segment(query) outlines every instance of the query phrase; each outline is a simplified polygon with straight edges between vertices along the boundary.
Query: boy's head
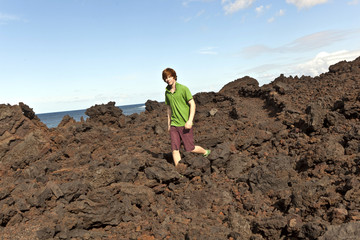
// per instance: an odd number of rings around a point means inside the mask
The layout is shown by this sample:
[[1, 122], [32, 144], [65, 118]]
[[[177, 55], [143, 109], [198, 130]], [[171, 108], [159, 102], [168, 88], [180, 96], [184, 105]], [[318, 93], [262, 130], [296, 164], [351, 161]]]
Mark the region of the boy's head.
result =
[[176, 80], [177, 80], [177, 76], [175, 70], [171, 68], [165, 68], [167, 69], [163, 70], [162, 75], [162, 77], [165, 82], [168, 77], [172, 77]]

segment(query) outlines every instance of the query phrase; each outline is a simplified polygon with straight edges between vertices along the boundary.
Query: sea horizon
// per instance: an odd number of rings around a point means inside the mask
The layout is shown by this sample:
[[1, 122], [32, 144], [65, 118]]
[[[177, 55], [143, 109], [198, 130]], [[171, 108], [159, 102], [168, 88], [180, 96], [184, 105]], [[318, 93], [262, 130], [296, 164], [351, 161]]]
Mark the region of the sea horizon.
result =
[[[49, 128], [53, 128], [58, 126], [58, 125], [62, 120], [64, 116], [68, 115], [73, 118], [74, 118], [75, 121], [80, 121], [82, 117], [85, 121], [88, 117], [85, 113], [87, 109], [80, 109], [78, 110], [73, 110], [65, 111], [53, 112], [36, 114], [43, 123]], [[138, 114], [145, 111], [145, 103], [141, 104], [142, 103], [138, 104], [134, 104], [126, 105], [115, 106], [122, 110], [124, 115], [130, 115], [134, 113], [138, 113]]]
[[[45, 112], [37, 113], [35, 112], [36, 115], [50, 114], [54, 113], [69, 112], [78, 111], [85, 110], [85, 111], [89, 108], [93, 106], [100, 105], [102, 104], [95, 104], [89, 107], [84, 109], [80, 109], [66, 110], [55, 111], [49, 112]], [[139, 105], [145, 105], [145, 103], [139, 103], [135, 104], [130, 104], [115, 106], [118, 107], [125, 107]]]

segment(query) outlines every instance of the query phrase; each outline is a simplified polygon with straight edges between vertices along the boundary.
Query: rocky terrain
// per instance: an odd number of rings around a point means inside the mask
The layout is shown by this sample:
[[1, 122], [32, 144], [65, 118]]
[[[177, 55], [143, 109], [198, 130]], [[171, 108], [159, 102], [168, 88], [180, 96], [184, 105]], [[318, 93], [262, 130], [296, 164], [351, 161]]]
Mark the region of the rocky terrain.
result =
[[329, 67], [329, 72], [316, 77], [286, 77], [282, 75], [269, 84], [260, 87], [257, 81], [250, 77], [241, 78], [227, 84], [218, 92], [199, 93], [194, 96], [197, 106], [195, 125], [195, 137], [197, 144], [212, 149], [212, 154], [207, 158], [189, 153], [183, 153], [182, 168], [173, 167], [164, 104], [148, 100], [145, 113], [125, 116], [114, 102], [89, 108], [86, 112], [88, 119], [78, 122], [66, 115], [57, 128], [48, 129], [38, 118], [30, 107], [22, 103], [18, 105], [0, 105], [0, 239], [227, 239], [327, 239], [360, 239], [360, 57], [351, 62], [343, 61]]

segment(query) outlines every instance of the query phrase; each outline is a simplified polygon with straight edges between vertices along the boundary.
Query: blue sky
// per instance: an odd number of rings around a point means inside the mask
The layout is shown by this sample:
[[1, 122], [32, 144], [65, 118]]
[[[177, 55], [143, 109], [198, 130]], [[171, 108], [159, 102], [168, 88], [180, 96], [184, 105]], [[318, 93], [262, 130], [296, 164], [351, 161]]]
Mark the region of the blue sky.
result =
[[328, 66], [342, 60], [351, 61], [360, 55], [360, 0], [150, 0], [0, 0], [0, 103], [16, 104], [20, 102], [26, 103], [38, 113], [85, 109], [94, 105], [114, 101], [119, 105], [143, 103], [149, 99], [163, 102], [165, 84], [161, 78], [161, 71], [167, 67], [172, 67], [177, 71], [179, 83], [187, 85], [193, 94], [206, 91], [219, 91], [223, 85], [238, 78], [249, 76], [257, 79], [261, 85], [271, 82], [282, 73], [287, 76], [304, 75], [316, 76], [328, 70]]

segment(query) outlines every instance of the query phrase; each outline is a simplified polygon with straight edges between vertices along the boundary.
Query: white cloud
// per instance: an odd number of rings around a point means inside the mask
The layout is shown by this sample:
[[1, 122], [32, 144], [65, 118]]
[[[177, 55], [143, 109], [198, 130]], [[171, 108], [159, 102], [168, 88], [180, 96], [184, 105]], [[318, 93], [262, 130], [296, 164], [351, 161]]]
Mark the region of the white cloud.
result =
[[190, 17], [184, 18], [184, 22], [189, 22], [193, 20], [195, 18], [197, 18], [201, 16], [205, 13], [205, 10], [202, 10], [198, 12], [195, 16], [196, 17]]
[[281, 9], [275, 14], [276, 15], [268, 19], [268, 23], [270, 23], [274, 22], [277, 17], [280, 17], [284, 15], [285, 14], [285, 10]]
[[298, 64], [294, 66], [292, 70], [294, 75], [305, 75], [316, 76], [328, 71], [329, 66], [344, 60], [349, 61], [351, 61], [355, 59], [360, 56], [360, 50], [351, 51], [343, 50], [341, 51], [334, 52], [330, 53], [326, 52], [321, 52], [317, 54], [314, 58], [304, 63]]
[[[256, 45], [247, 47], [242, 50], [242, 53], [247, 57], [255, 57], [267, 53], [287, 53], [304, 52], [323, 48], [337, 42], [339, 42], [349, 38], [354, 34], [359, 34], [359, 29], [354, 30], [344, 31], [324, 31], [311, 34], [301, 37], [287, 44], [277, 47], [271, 47], [263, 45]], [[274, 19], [269, 19], [268, 22], [274, 21]]]
[[286, 2], [290, 4], [294, 4], [296, 7], [300, 9], [305, 8], [310, 8], [316, 5], [322, 4], [327, 2], [330, 0], [286, 0]]
[[215, 0], [184, 0], [182, 3], [183, 6], [187, 7], [189, 4], [189, 3], [196, 2], [211, 2]]
[[276, 15], [279, 16], [283, 16], [285, 14], [285, 10], [281, 9], [280, 9]]
[[222, 0], [222, 4], [225, 6], [223, 8], [225, 12], [225, 14], [231, 14], [236, 12], [242, 9], [244, 9], [250, 7], [255, 0], [233, 0], [235, 1], [229, 0]]
[[248, 75], [257, 79], [260, 85], [267, 84], [272, 81], [281, 74], [283, 74], [286, 76], [302, 76], [302, 75], [315, 77], [323, 73], [328, 72], [329, 66], [344, 60], [348, 61], [352, 61], [360, 56], [360, 49], [356, 50], [345, 50], [333, 52], [321, 52], [317, 54], [311, 59], [299, 61], [300, 60], [286, 58], [286, 60], [275, 60], [269, 64], [263, 64], [250, 69], [246, 69], [237, 75]]
[[268, 19], [268, 23], [271, 23], [275, 21], [275, 19], [276, 18], [272, 17]]
[[216, 55], [219, 53], [215, 51], [213, 51], [217, 48], [215, 47], [205, 47], [207, 48], [203, 48], [199, 50], [199, 53], [203, 55]]
[[184, 22], [189, 22], [194, 18], [191, 17], [187, 17], [189, 18], [184, 18]]
[[260, 6], [255, 8], [255, 11], [257, 14], [259, 16], [263, 14], [264, 14], [265, 11], [271, 8], [271, 5], [264, 6], [262, 5]]
[[259, 83], [259, 85], [261, 85], [269, 83], [274, 80], [277, 76], [279, 76], [283, 68], [283, 65], [278, 63], [267, 63], [248, 69], [247, 69], [239, 73], [238, 76], [249, 76], [255, 78]]
[[5, 24], [11, 21], [17, 21], [21, 20], [21, 18], [15, 15], [6, 14], [2, 13], [0, 13], [0, 24]]
[[269, 52], [271, 52], [273, 49], [264, 45], [260, 44], [259, 45], [255, 45], [247, 47], [242, 50], [242, 54], [244, 54], [247, 58], [251, 57], [255, 57], [263, 54]]
[[359, 4], [359, 0], [355, 0], [348, 2], [348, 5], [355, 5]]
[[258, 7], [254, 10], [256, 11], [258, 15], [262, 14], [264, 11], [264, 6], [262, 5]]
[[360, 30], [350, 31], [352, 30], [348, 31], [345, 30], [341, 31], [330, 30], [328, 31], [323, 31], [307, 35], [303, 37], [297, 39], [291, 43], [281, 48], [285, 49], [283, 50], [287, 49], [291, 51], [303, 51], [315, 49], [330, 45], [336, 42], [338, 42], [350, 37], [354, 32], [358, 32]]
[[196, 15], [196, 17], [199, 17], [205, 13], [205, 10], [203, 10], [199, 11]]

